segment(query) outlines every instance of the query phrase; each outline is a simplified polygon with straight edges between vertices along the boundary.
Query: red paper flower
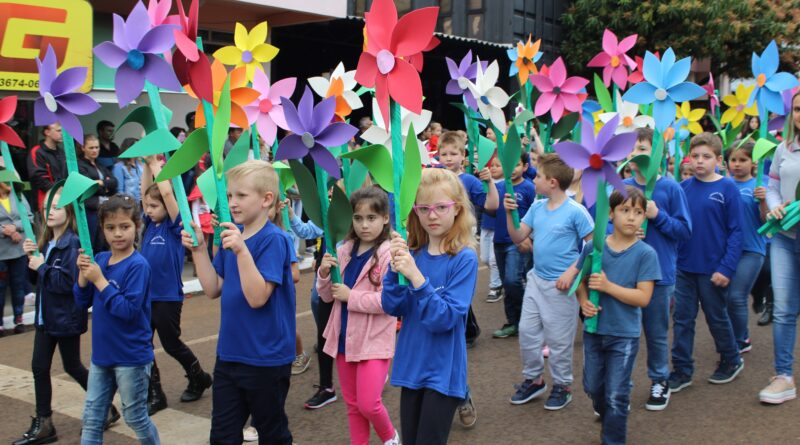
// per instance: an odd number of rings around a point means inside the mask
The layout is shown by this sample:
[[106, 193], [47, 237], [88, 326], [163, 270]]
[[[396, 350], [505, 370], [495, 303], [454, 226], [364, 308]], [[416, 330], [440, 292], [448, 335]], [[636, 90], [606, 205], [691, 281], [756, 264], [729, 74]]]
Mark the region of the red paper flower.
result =
[[198, 30], [198, 21], [199, 6], [197, 0], [192, 0], [189, 10], [189, 14], [187, 17], [182, 4], [182, 0], [177, 2], [179, 12], [178, 21], [180, 28], [174, 30], [176, 49], [172, 59], [172, 66], [181, 85], [190, 85], [192, 90], [202, 99], [212, 103], [214, 95], [211, 66], [207, 56], [197, 48], [196, 41]]
[[18, 147], [25, 148], [24, 144], [18, 135], [11, 127], [6, 124], [13, 117], [17, 104], [17, 96], [8, 96], [0, 100], [0, 140], [4, 141], [10, 145]]

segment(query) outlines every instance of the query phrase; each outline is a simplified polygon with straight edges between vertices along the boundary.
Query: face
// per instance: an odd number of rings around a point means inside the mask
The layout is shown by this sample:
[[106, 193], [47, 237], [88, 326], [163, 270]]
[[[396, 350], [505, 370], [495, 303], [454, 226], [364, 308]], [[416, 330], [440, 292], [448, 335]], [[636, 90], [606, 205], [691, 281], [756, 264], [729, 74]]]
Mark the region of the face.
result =
[[751, 157], [743, 150], [735, 150], [730, 155], [728, 162], [728, 169], [733, 177], [740, 180], [747, 179], [752, 176], [753, 162]]
[[441, 136], [442, 132], [442, 126], [437, 124], [431, 126], [431, 134], [435, 136]]
[[486, 135], [487, 139], [492, 140], [490, 141], [496, 142], [496, 136], [494, 132], [491, 128], [487, 128], [486, 133]]
[[641, 205], [634, 205], [632, 200], [630, 199], [615, 207], [610, 213], [610, 217], [613, 223], [615, 231], [629, 237], [634, 236], [644, 221], [645, 217], [645, 208]]
[[48, 227], [53, 228], [60, 227], [66, 224], [67, 218], [65, 209], [56, 207], [60, 198], [60, 193], [53, 196], [52, 204], [47, 219], [46, 223]]
[[154, 198], [148, 195], [146, 195], [143, 200], [144, 213], [151, 219], [155, 222], [159, 223], [164, 220], [167, 216], [167, 211], [165, 207], [160, 200]]
[[793, 122], [795, 127], [796, 133], [800, 131], [800, 95], [795, 95], [792, 102], [792, 110]]
[[[650, 156], [652, 149], [652, 145], [651, 141], [646, 140], [642, 141], [637, 141], [633, 149], [627, 158], [630, 159], [636, 156], [641, 155], [645, 155]], [[638, 172], [638, 166], [633, 163], [629, 163], [630, 168], [632, 172]]]
[[512, 181], [516, 181], [520, 179], [522, 175], [526, 168], [525, 164], [521, 161], [514, 167], [514, 168], [511, 175], [512, 179]]
[[681, 169], [681, 180], [685, 180], [690, 178], [694, 176], [695, 173], [694, 168], [691, 163], [687, 164], [684, 164]]
[[760, 125], [760, 121], [759, 118], [755, 117], [751, 117], [749, 121], [749, 127], [751, 131], [754, 131], [758, 129]]
[[453, 144], [447, 144], [439, 147], [439, 162], [446, 168], [454, 172], [460, 172], [464, 162], [465, 157], [462, 151]]
[[714, 173], [717, 166], [720, 161], [721, 156], [717, 156], [709, 146], [705, 145], [700, 145], [693, 148], [690, 153], [692, 165], [696, 176], [699, 178], [704, 178], [708, 177]]
[[57, 124], [51, 124], [44, 132], [45, 137], [51, 139], [57, 143], [61, 143], [63, 140], [62, 129], [61, 125], [56, 123]]
[[115, 128], [112, 124], [111, 126], [107, 126], [100, 130], [99, 134], [99, 138], [100, 137], [106, 140], [111, 140], [113, 136], [115, 129]]
[[237, 128], [229, 131], [229, 139], [234, 142], [238, 140], [241, 135], [243, 131], [241, 128]]
[[674, 170], [675, 157], [673, 156], [668, 158], [668, 170], [669, 172], [673, 172]]
[[[453, 200], [448, 193], [441, 193], [441, 189], [437, 187], [437, 193], [420, 193], [417, 198], [416, 202], [416, 206], [425, 206], [429, 208], [425, 210], [415, 210], [422, 226], [424, 230], [428, 233], [429, 237], [440, 239], [452, 228], [455, 218], [461, 209], [457, 204], [453, 204]], [[433, 206], [433, 210], [429, 209]]]
[[10, 192], [11, 191], [11, 187], [6, 183], [0, 183], [0, 193], [1, 191], [3, 195], [8, 195]]
[[494, 156], [490, 164], [490, 172], [493, 179], [503, 179], [503, 174], [502, 165], [498, 158]]
[[260, 193], [257, 190], [251, 183], [251, 178], [246, 177], [228, 182], [228, 198], [231, 215], [235, 223], [244, 225], [246, 226], [256, 221], [262, 215], [266, 213], [273, 204], [274, 196], [272, 192]]
[[530, 162], [531, 166], [536, 167], [534, 168], [538, 167], [538, 161], [539, 155], [537, 151], [536, 150], [532, 150], [529, 155], [530, 159]]
[[355, 233], [362, 242], [370, 243], [376, 240], [383, 231], [385, 226], [389, 223], [389, 215], [381, 215], [374, 211], [369, 203], [364, 202], [357, 205], [353, 214], [352, 222]]
[[535, 187], [537, 193], [546, 196], [550, 196], [554, 190], [558, 188], [558, 181], [553, 178], [547, 178], [543, 172], [539, 172], [534, 179], [534, 183]]
[[122, 210], [106, 215], [103, 224], [103, 229], [106, 240], [110, 245], [112, 251], [124, 251], [132, 247], [134, 243], [136, 234], [136, 225], [129, 215]]
[[96, 159], [99, 155], [99, 141], [92, 139], [87, 139], [82, 147], [83, 155], [85, 159], [92, 161]]

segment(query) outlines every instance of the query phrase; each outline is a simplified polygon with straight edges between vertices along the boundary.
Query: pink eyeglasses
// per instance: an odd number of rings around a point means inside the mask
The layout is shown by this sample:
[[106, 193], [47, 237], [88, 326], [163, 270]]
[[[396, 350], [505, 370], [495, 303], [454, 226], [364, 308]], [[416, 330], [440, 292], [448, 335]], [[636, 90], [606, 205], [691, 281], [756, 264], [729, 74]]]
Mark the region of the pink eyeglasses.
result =
[[441, 217], [447, 215], [456, 203], [453, 201], [446, 202], [442, 202], [436, 203], [432, 205], [414, 205], [413, 208], [418, 216], [423, 216], [428, 217], [432, 212]]

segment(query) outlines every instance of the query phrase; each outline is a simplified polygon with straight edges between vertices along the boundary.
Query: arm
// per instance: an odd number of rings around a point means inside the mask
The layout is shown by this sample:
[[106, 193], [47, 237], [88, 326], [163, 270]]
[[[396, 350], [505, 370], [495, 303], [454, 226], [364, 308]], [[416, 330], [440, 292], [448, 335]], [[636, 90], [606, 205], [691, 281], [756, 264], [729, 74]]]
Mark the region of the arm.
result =
[[488, 191], [485, 197], [484, 210], [493, 214], [499, 207], [499, 195], [496, 187], [491, 178], [491, 175], [488, 168], [484, 168], [480, 173], [480, 179], [488, 185]]
[[150, 156], [145, 158], [144, 157], [143, 170], [140, 182], [140, 195], [144, 198], [146, 190], [153, 184], [153, 174], [150, 168], [150, 163], [155, 162], [156, 156]]
[[727, 224], [726, 228], [727, 236], [726, 250], [715, 272], [722, 274], [729, 279], [733, 277], [737, 268], [739, 260], [741, 256], [743, 234], [741, 224], [742, 205], [741, 199], [735, 186], [731, 184], [725, 198], [728, 204], [726, 207], [726, 218]]
[[616, 299], [621, 302], [632, 306], [641, 307], [646, 307], [650, 301], [654, 287], [654, 281], [638, 281], [636, 288], [627, 288], [614, 283], [607, 279], [605, 272], [598, 274], [593, 274], [589, 277], [588, 288], [602, 292]]
[[142, 314], [144, 307], [144, 303], [148, 297], [148, 293], [150, 282], [150, 271], [148, 266], [142, 263], [133, 265], [127, 272], [123, 286], [120, 288], [103, 279], [94, 283], [100, 291], [99, 296], [99, 300], [113, 316], [126, 321], [130, 321], [134, 320]]
[[76, 306], [82, 309], [87, 309], [92, 306], [93, 298], [93, 286], [89, 286], [87, 285], [82, 287], [76, 282], [73, 287], [73, 294]]
[[781, 197], [779, 171], [785, 149], [783, 143], [777, 147], [775, 152], [768, 176], [769, 180], [767, 184], [766, 197], [767, 204], [770, 210], [774, 210], [785, 202], [791, 200], [786, 197]]
[[182, 243], [187, 250], [191, 251], [197, 274], [198, 279], [204, 292], [209, 298], [214, 299], [220, 296], [223, 282], [223, 278], [218, 274], [209, 256], [205, 243], [205, 238], [199, 227], [196, 223], [192, 222], [192, 227], [195, 231], [198, 245], [194, 247], [191, 235], [187, 231], [182, 231]]
[[677, 242], [687, 242], [691, 237], [691, 222], [686, 195], [678, 185], [671, 193], [669, 209], [657, 209], [657, 214], [652, 220], [655, 227], [667, 237]]
[[[515, 244], [519, 244], [529, 237], [532, 232], [531, 226], [524, 222], [520, 222], [520, 227], [518, 231], [514, 226], [511, 215], [511, 211], [518, 208], [516, 200], [511, 194], [506, 193], [504, 198], [505, 214], [505, 218], [508, 231], [510, 237]], [[528, 211], [531, 212], [532, 208]]]
[[[179, 208], [170, 181], [162, 181], [157, 182], [157, 186], [164, 202], [171, 221], [176, 221], [179, 215]], [[158, 161], [153, 158], [148, 158], [148, 167], [152, 175], [153, 176], [147, 175], [149, 181], [152, 183], [152, 178], [156, 177], [160, 174], [162, 167]], [[141, 182], [144, 183], [144, 178]]]
[[[302, 239], [313, 239], [321, 237], [324, 235], [323, 230], [316, 226], [312, 221], [304, 222], [297, 215], [291, 216], [290, 214], [290, 225], [293, 232]], [[289, 211], [293, 213], [290, 206]]]
[[317, 271], [316, 288], [321, 300], [327, 303], [331, 303], [334, 299], [332, 293], [332, 285], [330, 273], [331, 266], [338, 262], [329, 253], [325, 253], [320, 263], [320, 266]]
[[39, 155], [38, 151], [47, 149], [42, 146], [41, 145], [34, 155], [28, 158], [29, 179], [34, 188], [41, 190], [49, 190], [54, 184], [48, 173], [47, 166], [43, 159]]
[[398, 283], [398, 274], [392, 270], [388, 270], [383, 279], [383, 289], [381, 293], [381, 307], [385, 313], [395, 316], [405, 316], [409, 311], [409, 286], [400, 286]]
[[76, 282], [78, 271], [76, 262], [77, 258], [77, 247], [70, 247], [64, 251], [62, 255], [50, 265], [46, 263], [42, 264], [37, 271], [38, 277], [37, 281], [42, 287], [42, 291], [52, 294], [63, 293], [65, 289], [72, 289]]
[[469, 309], [477, 279], [477, 270], [478, 264], [476, 255], [471, 250], [468, 254], [462, 255], [459, 261], [450, 268], [446, 286], [442, 289], [436, 291], [427, 278], [422, 286], [415, 288], [410, 288], [411, 295], [417, 299], [421, 322], [428, 330], [434, 333], [441, 333], [453, 330], [458, 323], [462, 323]]
[[[237, 258], [237, 264], [242, 285], [242, 291], [250, 307], [256, 309], [265, 305], [271, 296], [274, 290], [278, 286], [274, 282], [266, 280], [258, 269], [252, 256], [245, 245], [243, 250], [236, 254]], [[284, 258], [286, 253], [284, 251]]]

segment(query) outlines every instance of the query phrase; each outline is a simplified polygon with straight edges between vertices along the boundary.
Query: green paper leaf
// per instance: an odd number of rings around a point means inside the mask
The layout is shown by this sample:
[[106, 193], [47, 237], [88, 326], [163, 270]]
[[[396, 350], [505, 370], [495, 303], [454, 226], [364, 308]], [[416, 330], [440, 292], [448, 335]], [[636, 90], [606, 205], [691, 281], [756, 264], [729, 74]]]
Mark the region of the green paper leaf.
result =
[[224, 170], [223, 157], [224, 144], [228, 136], [228, 131], [230, 126], [231, 110], [230, 77], [227, 77], [219, 101], [217, 111], [214, 117], [214, 123], [212, 131], [212, 136], [211, 153], [213, 166], [217, 175], [221, 176]]
[[466, 104], [459, 102], [452, 102], [449, 104], [459, 109], [465, 116], [469, 117], [472, 113], [471, 114], [471, 110]]
[[295, 180], [303, 205], [304, 210], [311, 220], [320, 228], [324, 227], [320, 199], [318, 195], [316, 182], [307, 168], [301, 163], [296, 160], [290, 160], [289, 164]]
[[197, 185], [201, 192], [203, 197], [210, 209], [217, 209], [217, 193], [215, 180], [212, 169], [208, 169], [197, 178]]
[[357, 190], [362, 187], [367, 176], [369, 172], [366, 166], [361, 162], [356, 161], [351, 163], [348, 176], [346, 179], [348, 189], [352, 191], [350, 192]]
[[404, 160], [404, 170], [402, 176], [400, 188], [400, 202], [399, 209], [402, 225], [405, 226], [407, 218], [413, 207], [421, 179], [422, 171], [419, 149], [413, 126], [411, 123], [405, 145]]
[[189, 135], [178, 150], [173, 153], [156, 178], [157, 182], [168, 180], [178, 176], [196, 166], [200, 160], [208, 151], [208, 140], [206, 132], [206, 128], [198, 128]]
[[295, 184], [295, 180], [291, 169], [288, 165], [280, 161], [274, 161], [272, 164], [276, 171], [278, 175], [280, 183], [284, 193]]
[[[384, 190], [390, 193], [394, 192], [393, 179], [393, 166], [391, 156], [387, 148], [382, 145], [370, 145], [341, 155], [340, 157], [343, 158], [356, 160], [364, 164], [375, 180]], [[414, 134], [409, 131], [409, 135]]]
[[486, 167], [488, 163], [494, 154], [496, 150], [496, 143], [485, 137], [479, 134], [478, 143], [478, 170], [481, 170]]
[[76, 202], [82, 202], [93, 196], [99, 187], [97, 182], [77, 172], [71, 172], [66, 179], [57, 208], [62, 208], [66, 205]]
[[374, 93], [374, 88], [369, 88], [361, 86], [356, 92], [357, 95], [360, 96], [368, 92], [370, 93]]
[[622, 172], [625, 167], [630, 163], [635, 163], [638, 167], [640, 172], [642, 172], [644, 177], [649, 168], [651, 157], [647, 155], [642, 154], [626, 160], [619, 164], [617, 168], [618, 173]]
[[507, 135], [505, 143], [502, 152], [499, 153], [500, 160], [503, 168], [504, 176], [508, 179], [510, 179], [512, 171], [520, 161], [521, 149], [521, 140], [519, 134], [515, 131], [510, 131]]
[[611, 96], [604, 84], [601, 78], [596, 74], [594, 74], [594, 84], [595, 94], [599, 103], [605, 112], [613, 112], [614, 108]]
[[22, 183], [22, 182], [17, 175], [15, 171], [7, 169], [3, 169], [5, 170], [0, 170], [0, 182], [7, 183]]
[[534, 113], [529, 110], [524, 110], [515, 117], [513, 121], [513, 125], [520, 127], [524, 127], [527, 123], [529, 121], [535, 118]]
[[[116, 128], [115, 134], [125, 125], [129, 123], [139, 123], [144, 129], [146, 134], [149, 134], [158, 129], [152, 110], [150, 106], [141, 106], [132, 111], [120, 122]], [[161, 106], [167, 123], [170, 121], [173, 113], [167, 106]]]
[[725, 148], [728, 148], [737, 138], [741, 132], [744, 122], [741, 123], [741, 124], [735, 127], [728, 127], [724, 130], [723, 141]]
[[753, 151], [753, 160], [758, 161], [770, 155], [778, 145], [766, 138], [762, 138], [756, 141]]
[[236, 166], [239, 165], [248, 160], [248, 156], [250, 151], [250, 132], [249, 129], [243, 132], [225, 158], [223, 163], [225, 172]]
[[148, 134], [119, 156], [121, 158], [126, 158], [143, 157], [160, 154], [177, 150], [182, 145], [172, 134], [168, 129], [158, 129]]
[[340, 241], [344, 240], [348, 233], [352, 224], [353, 213], [349, 200], [344, 192], [337, 186], [333, 186], [330, 204], [328, 211], [328, 217], [329, 231], [332, 238], [331, 245], [336, 246]]
[[568, 295], [573, 295], [577, 290], [583, 280], [591, 274], [592, 256], [591, 252], [584, 261], [583, 266], [579, 273], [574, 280], [573, 283], [568, 292]]
[[575, 127], [580, 117], [580, 113], [572, 113], [562, 116], [558, 123], [554, 124], [551, 133], [551, 138], [555, 140], [560, 140], [567, 136]]

